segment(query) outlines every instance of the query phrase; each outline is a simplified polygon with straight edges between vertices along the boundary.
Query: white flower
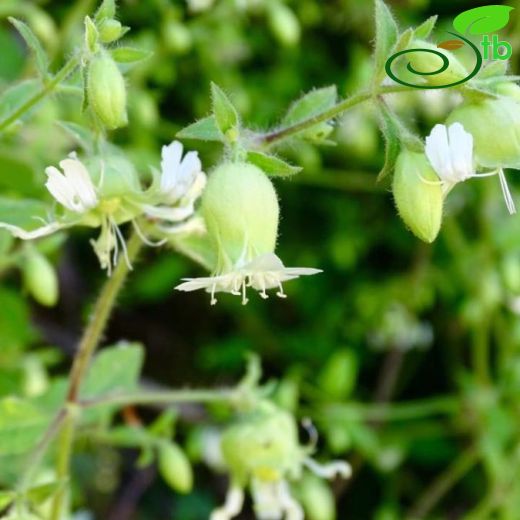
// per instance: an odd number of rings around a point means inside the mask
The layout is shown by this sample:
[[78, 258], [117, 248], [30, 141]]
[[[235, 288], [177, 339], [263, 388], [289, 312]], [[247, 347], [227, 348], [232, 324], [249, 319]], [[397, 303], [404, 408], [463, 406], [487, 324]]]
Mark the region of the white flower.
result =
[[462, 124], [456, 122], [449, 126], [438, 124], [434, 126], [430, 134], [425, 141], [425, 153], [432, 167], [439, 177], [446, 195], [458, 183], [474, 177], [485, 177], [498, 175], [507, 208], [511, 214], [516, 213], [515, 205], [508, 187], [506, 179], [502, 169], [496, 171], [483, 173], [476, 173], [474, 164], [473, 147], [473, 137], [471, 133], [466, 132]]
[[53, 166], [47, 167], [45, 171], [48, 177], [45, 185], [50, 193], [58, 202], [71, 211], [79, 213], [85, 213], [97, 205], [99, 201], [94, 186], [87, 170], [83, 164], [78, 160], [75, 154], [71, 154], [68, 158], [63, 160], [59, 163], [63, 173]]
[[189, 278], [175, 288], [181, 291], [191, 291], [204, 289], [211, 294], [211, 305], [218, 303], [215, 297], [215, 292], [226, 292], [236, 295], [241, 295], [243, 305], [248, 302], [246, 288], [251, 287], [260, 292], [262, 298], [268, 298], [266, 289], [278, 288], [277, 296], [282, 298], [287, 297], [283, 291], [282, 282], [294, 279], [300, 276], [320, 273], [321, 269], [309, 268], [297, 268], [285, 267], [276, 254], [272, 253], [265, 253], [246, 263], [238, 262], [231, 271], [209, 277]]
[[251, 492], [253, 500], [255, 512], [258, 520], [281, 520], [285, 517], [288, 520], [304, 520], [303, 508], [291, 495], [289, 486], [286, 480], [270, 481], [263, 481], [259, 479], [252, 479], [251, 486]]
[[[158, 204], [143, 204], [143, 211], [150, 217], [170, 222], [177, 222], [185, 220], [193, 215], [195, 202], [200, 196], [206, 184], [206, 175], [202, 170], [202, 166], [197, 152], [190, 151], [182, 158], [183, 146], [179, 141], [173, 141], [170, 145], [162, 147], [161, 173], [158, 183]], [[168, 228], [168, 231], [172, 232], [176, 229]]]

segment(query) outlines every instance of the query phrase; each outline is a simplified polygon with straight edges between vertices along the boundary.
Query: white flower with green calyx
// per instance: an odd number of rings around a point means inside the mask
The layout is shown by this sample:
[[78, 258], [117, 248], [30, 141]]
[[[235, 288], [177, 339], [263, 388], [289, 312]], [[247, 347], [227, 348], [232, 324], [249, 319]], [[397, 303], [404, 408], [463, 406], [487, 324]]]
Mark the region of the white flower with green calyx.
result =
[[147, 204], [143, 205], [144, 212], [147, 216], [162, 221], [160, 228], [166, 232], [174, 232], [178, 230], [178, 222], [185, 220], [193, 215], [195, 201], [201, 196], [206, 184], [206, 176], [202, 169], [201, 162], [196, 151], [190, 151], [183, 156], [183, 145], [178, 141], [174, 141], [169, 145], [162, 147], [161, 171], [152, 170], [153, 182], [149, 192], [153, 197], [153, 204]]
[[303, 508], [291, 493], [291, 483], [301, 479], [304, 471], [309, 470], [322, 478], [333, 478], [337, 476], [348, 478], [351, 474], [351, 468], [345, 461], [336, 461], [322, 465], [311, 458], [314, 448], [314, 443], [309, 446], [301, 446], [298, 439], [298, 427], [292, 415], [268, 401], [262, 401], [251, 410], [242, 414], [236, 423], [230, 426], [222, 435], [221, 447], [224, 459], [231, 474], [231, 484], [224, 504], [212, 513], [209, 520], [230, 520], [239, 514], [243, 506], [246, 488], [250, 490], [256, 515], [259, 520], [304, 520]]
[[174, 149], [182, 153], [182, 146], [175, 142], [163, 149], [162, 173], [154, 172], [154, 180], [149, 188], [143, 188], [135, 168], [125, 157], [115, 152], [110, 155], [89, 158], [82, 163], [74, 152], [59, 163], [61, 170], [53, 166], [46, 168], [47, 181], [46, 188], [63, 210], [50, 222], [35, 229], [28, 230], [7, 222], [0, 222], [0, 227], [8, 230], [16, 237], [26, 240], [36, 239], [73, 226], [78, 225], [101, 228], [99, 237], [91, 242], [102, 268], [110, 274], [118, 259], [121, 250], [130, 269], [125, 240], [119, 226], [131, 222], [140, 238], [148, 245], [154, 246], [162, 244], [149, 241], [142, 232], [137, 222], [137, 217], [146, 217], [153, 220], [163, 233], [171, 233], [190, 228], [195, 200], [199, 197], [205, 182], [205, 177], [195, 152], [190, 152], [182, 162], [174, 163], [165, 159], [168, 150]]
[[438, 124], [434, 126], [430, 134], [425, 141], [425, 153], [431, 165], [439, 177], [445, 196], [458, 183], [474, 177], [486, 177], [498, 175], [507, 209], [511, 215], [517, 212], [502, 168], [498, 168], [496, 171], [481, 173], [475, 171], [473, 148], [474, 141], [472, 134], [466, 131], [461, 123], [455, 122], [449, 126]]
[[278, 200], [273, 185], [264, 172], [252, 164], [244, 163], [227, 163], [220, 166], [210, 175], [208, 183], [202, 197], [201, 209], [209, 236], [217, 254], [217, 262], [212, 276], [186, 279], [175, 289], [183, 291], [191, 291], [204, 289], [211, 294], [211, 305], [216, 303], [215, 293], [225, 292], [241, 296], [243, 305], [248, 302], [246, 291], [250, 286], [259, 292], [262, 298], [267, 298], [267, 289], [278, 288], [277, 295], [282, 298], [286, 296], [281, 283], [297, 278], [302, 275], [312, 275], [322, 271], [312, 268], [294, 268], [286, 267], [275, 253], [279, 216]]

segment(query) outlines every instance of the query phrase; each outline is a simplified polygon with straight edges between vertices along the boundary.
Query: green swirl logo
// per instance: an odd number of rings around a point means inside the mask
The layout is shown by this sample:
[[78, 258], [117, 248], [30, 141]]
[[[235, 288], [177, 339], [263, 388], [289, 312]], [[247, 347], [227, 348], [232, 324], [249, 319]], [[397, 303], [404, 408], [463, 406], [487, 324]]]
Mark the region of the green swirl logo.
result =
[[[507, 25], [512, 7], [500, 5], [489, 5], [464, 11], [454, 19], [453, 26], [458, 33], [448, 31], [455, 39], [442, 42], [436, 47], [443, 49], [455, 50], [467, 44], [471, 48], [475, 56], [475, 64], [472, 70], [465, 76], [445, 84], [417, 84], [398, 78], [393, 69], [395, 61], [405, 55], [416, 53], [425, 53], [439, 57], [442, 63], [434, 70], [418, 70], [409, 61], [405, 68], [412, 74], [424, 77], [440, 75], [450, 67], [449, 56], [439, 50], [424, 48], [413, 48], [402, 50], [390, 56], [385, 65], [388, 76], [396, 82], [409, 87], [423, 89], [433, 89], [454, 87], [470, 80], [480, 71], [484, 59], [508, 60], [512, 53], [512, 47], [508, 41], [498, 41], [498, 37], [495, 33], [490, 41], [489, 33], [496, 32]], [[481, 42], [482, 52], [477, 45], [461, 34], [470, 35], [483, 35]]]

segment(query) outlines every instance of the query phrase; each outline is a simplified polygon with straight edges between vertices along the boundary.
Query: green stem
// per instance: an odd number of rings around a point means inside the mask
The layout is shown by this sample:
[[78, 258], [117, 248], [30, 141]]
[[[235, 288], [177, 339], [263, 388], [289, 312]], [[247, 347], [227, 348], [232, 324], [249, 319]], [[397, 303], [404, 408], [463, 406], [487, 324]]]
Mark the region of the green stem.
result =
[[90, 408], [107, 405], [125, 406], [130, 405], [167, 404], [171, 404], [191, 402], [198, 402], [233, 401], [239, 398], [239, 392], [235, 389], [193, 389], [195, 390], [148, 391], [140, 393], [122, 394], [109, 395], [79, 402], [80, 406], [84, 408]]
[[347, 409], [352, 411], [354, 416], [358, 415], [363, 421], [400, 421], [426, 418], [433, 415], [457, 413], [460, 409], [460, 404], [458, 398], [449, 396], [444, 396], [435, 398], [399, 403], [350, 404], [338, 407], [331, 406], [328, 411], [335, 415], [341, 414], [341, 410]]
[[338, 103], [332, 107], [322, 112], [288, 127], [283, 128], [258, 136], [258, 143], [261, 147], [268, 146], [306, 130], [320, 123], [325, 122], [336, 117], [342, 113], [357, 105], [380, 95], [410, 91], [410, 87], [396, 85], [398, 86], [385, 86], [381, 87], [375, 92], [369, 91], [360, 93], [352, 96]]
[[478, 449], [473, 445], [467, 449], [433, 482], [419, 498], [415, 504], [410, 510], [410, 513], [406, 516], [407, 520], [423, 520], [435, 506], [456, 483], [476, 464], [479, 454]]
[[[92, 357], [101, 339], [104, 330], [116, 301], [117, 296], [130, 270], [125, 258], [121, 256], [112, 275], [106, 282], [97, 300], [90, 323], [85, 330], [74, 360], [69, 381], [66, 409], [67, 416], [60, 433], [59, 453], [57, 464], [57, 473], [59, 478], [64, 479], [68, 478], [70, 467], [70, 461], [75, 431], [75, 420], [73, 412], [76, 408], [81, 384], [89, 366]], [[135, 232], [127, 243], [128, 257], [130, 264], [134, 261], [143, 243]], [[61, 492], [54, 497], [52, 508], [52, 514], [50, 520], [60, 520], [66, 494]]]
[[68, 60], [63, 67], [54, 76], [50, 81], [44, 83], [41, 89], [31, 97], [10, 115], [0, 122], [0, 132], [2, 132], [19, 119], [24, 114], [49, 94], [63, 81], [71, 74], [80, 63], [80, 58], [78, 54]]
[[[129, 267], [122, 255], [112, 275], [105, 284], [96, 302], [91, 320], [83, 335], [77, 352], [74, 361], [70, 377], [67, 398], [69, 402], [76, 402], [78, 398], [79, 388], [90, 362], [91, 358], [97, 347], [113, 308], [118, 294], [129, 272]], [[129, 262], [133, 262], [137, 255], [141, 247], [142, 243], [137, 234], [133, 234], [127, 245]]]
[[[68, 479], [69, 471], [69, 466], [71, 454], [75, 431], [75, 415], [73, 411], [69, 409], [59, 436], [59, 445], [58, 458], [56, 468], [56, 478], [60, 481], [64, 481]], [[61, 485], [53, 500], [49, 520], [60, 520], [62, 517], [62, 509], [67, 496], [67, 492], [68, 486]]]

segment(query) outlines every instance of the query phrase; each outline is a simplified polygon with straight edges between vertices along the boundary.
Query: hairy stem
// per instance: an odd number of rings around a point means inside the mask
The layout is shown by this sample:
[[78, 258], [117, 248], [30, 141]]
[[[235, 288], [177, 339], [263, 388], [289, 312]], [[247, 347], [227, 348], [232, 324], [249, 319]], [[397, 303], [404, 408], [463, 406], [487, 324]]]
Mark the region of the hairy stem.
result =
[[[120, 290], [130, 270], [125, 258], [121, 256], [111, 277], [107, 279], [95, 305], [91, 320], [84, 332], [74, 360], [70, 376], [66, 407], [67, 415], [61, 430], [57, 466], [57, 478], [66, 479], [70, 471], [70, 461], [75, 431], [75, 413], [81, 384], [104, 331]], [[55, 495], [52, 505], [50, 520], [60, 520], [66, 496], [65, 492], [60, 492]], [[130, 263], [134, 261], [141, 247], [142, 243], [138, 235], [134, 233], [127, 244], [128, 252], [128, 259]]]
[[320, 123], [325, 122], [334, 118], [353, 107], [361, 103], [369, 100], [379, 95], [409, 91], [409, 87], [397, 85], [393, 86], [385, 86], [381, 87], [374, 92], [369, 91], [356, 94], [338, 103], [332, 107], [322, 112], [288, 127], [283, 128], [258, 136], [258, 144], [262, 147], [267, 147], [308, 129]]
[[[67, 400], [73, 403], [77, 401], [80, 386], [91, 359], [97, 347], [113, 308], [118, 294], [129, 272], [129, 267], [123, 257], [121, 256], [112, 276], [108, 278], [99, 296], [94, 308], [91, 320], [84, 333], [75, 357], [69, 381], [69, 387], [67, 396]], [[129, 262], [133, 262], [139, 251], [142, 243], [137, 234], [133, 234], [127, 245]]]
[[0, 122], [0, 132], [5, 131], [8, 127], [19, 119], [23, 115], [49, 94], [76, 69], [80, 62], [80, 58], [79, 55], [75, 55], [69, 59], [61, 69], [56, 73], [52, 79], [44, 83], [41, 89], [32, 96], [13, 112]]

